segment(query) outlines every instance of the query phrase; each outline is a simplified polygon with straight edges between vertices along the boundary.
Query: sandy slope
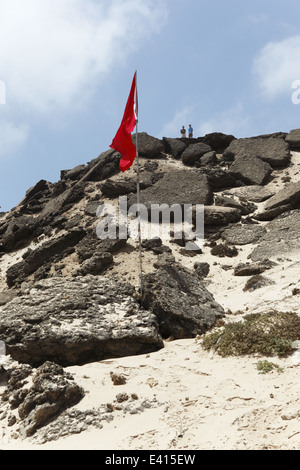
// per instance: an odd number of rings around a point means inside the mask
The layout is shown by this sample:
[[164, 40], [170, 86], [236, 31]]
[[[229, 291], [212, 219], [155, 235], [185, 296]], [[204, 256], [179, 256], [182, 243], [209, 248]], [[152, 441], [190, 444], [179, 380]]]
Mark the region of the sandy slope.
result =
[[[216, 449], [288, 449], [295, 450], [300, 448], [300, 383], [299, 379], [300, 351], [285, 359], [271, 358], [283, 371], [277, 369], [262, 375], [257, 369], [257, 364], [261, 357], [244, 357], [222, 358], [216, 354], [204, 351], [201, 346], [201, 338], [165, 342], [164, 349], [151, 354], [105, 361], [65, 369], [74, 374], [75, 381], [84, 387], [87, 396], [74, 408], [82, 411], [92, 409], [107, 410], [107, 403], [116, 404], [117, 394], [135, 395], [137, 403], [149, 403], [140, 410], [126, 409], [126, 403], [133, 403], [129, 399], [111, 412], [112, 421], [103, 421], [101, 430], [91, 426], [87, 431], [44, 443], [41, 431], [32, 438], [23, 441], [12, 438], [14, 429], [0, 429], [1, 449], [102, 449], [106, 450], [171, 449], [209, 450]], [[211, 267], [209, 275], [205, 281], [207, 287], [224, 309], [234, 313], [226, 315], [226, 321], [235, 321], [241, 317], [234, 314], [239, 311], [250, 313], [276, 309], [284, 311], [299, 311], [299, 296], [292, 294], [292, 288], [300, 283], [299, 252], [292, 253], [279, 264], [268, 270], [267, 275], [275, 284], [250, 292], [242, 292], [247, 278], [233, 276], [233, 267], [246, 259], [254, 246], [247, 245], [239, 248], [239, 256], [235, 258], [218, 258], [211, 256], [209, 248], [204, 248], [199, 260], [209, 262]], [[130, 282], [138, 282], [138, 255], [133, 251], [129, 260], [121, 253], [112, 272], [122, 277], [130, 275]], [[294, 181], [299, 180], [300, 154], [293, 153], [293, 165], [283, 172]], [[185, 265], [191, 268], [198, 257], [190, 258], [179, 254], [178, 249], [172, 244], [173, 254]], [[123, 374], [126, 379], [125, 385], [113, 385], [109, 372]], [[277, 191], [281, 186], [280, 171], [277, 178], [271, 182], [270, 189]], [[145, 254], [144, 270], [153, 269], [149, 254]], [[231, 269], [223, 269], [222, 265], [231, 265]]]

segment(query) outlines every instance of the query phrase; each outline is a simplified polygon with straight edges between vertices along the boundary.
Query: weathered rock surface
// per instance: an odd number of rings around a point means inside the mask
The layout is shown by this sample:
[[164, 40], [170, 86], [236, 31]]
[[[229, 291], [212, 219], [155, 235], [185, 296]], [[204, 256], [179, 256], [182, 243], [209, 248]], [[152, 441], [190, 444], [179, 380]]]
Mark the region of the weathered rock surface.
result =
[[[139, 156], [146, 158], [159, 158], [164, 156], [166, 152], [164, 144], [161, 140], [149, 135], [145, 132], [141, 132], [143, 133], [138, 133], [138, 148]], [[135, 144], [135, 136], [133, 136], [133, 141]]]
[[290, 149], [288, 143], [279, 138], [265, 138], [256, 137], [252, 138], [245, 138], [233, 140], [224, 152], [224, 158], [230, 161], [242, 158], [247, 160], [254, 158], [258, 158], [268, 163], [273, 168], [285, 166], [290, 162]]
[[[170, 206], [173, 204], [178, 204], [182, 206], [185, 204], [199, 205], [204, 204], [211, 204], [213, 201], [213, 194], [206, 176], [200, 174], [195, 170], [174, 170], [167, 173], [152, 186], [140, 192], [140, 202], [148, 208], [150, 208], [152, 204], [166, 204]], [[130, 206], [136, 203], [136, 196], [134, 195], [129, 199], [128, 206]]]
[[227, 228], [222, 231], [222, 236], [228, 243], [236, 245], [244, 245], [254, 243], [258, 241], [266, 232], [265, 228], [259, 225], [246, 224], [237, 224]]
[[300, 244], [299, 234], [300, 226], [300, 210], [293, 210], [293, 211], [285, 213], [268, 223], [265, 227], [267, 232], [260, 240], [258, 244], [249, 257], [254, 261], [269, 259], [286, 255], [287, 253], [291, 253], [300, 250]]
[[31, 274], [37, 271], [39, 268], [48, 263], [55, 258], [60, 259], [65, 255], [66, 250], [74, 250], [74, 246], [87, 234], [83, 229], [74, 229], [59, 237], [46, 242], [34, 250], [30, 250], [27, 252], [24, 260], [10, 267], [7, 271], [7, 285], [10, 287], [19, 285]]
[[239, 209], [232, 207], [226, 207], [213, 205], [211, 206], [204, 206], [204, 225], [215, 226], [222, 226], [227, 225], [231, 223], [238, 222], [241, 218], [241, 213]]
[[[53, 419], [58, 417], [62, 412], [76, 404], [84, 397], [85, 393], [83, 389], [75, 383], [72, 375], [64, 371], [62, 367], [50, 362], [46, 362], [35, 371], [31, 369], [28, 365], [24, 366], [21, 365], [11, 371], [7, 386], [2, 396], [2, 401], [8, 401], [12, 409], [17, 409], [20, 426], [20, 436], [25, 437], [32, 436], [37, 430], [49, 423]], [[32, 380], [30, 386], [24, 387], [28, 381], [29, 377]]]
[[289, 145], [292, 150], [300, 150], [300, 129], [294, 129], [289, 132], [290, 133], [286, 136], [285, 140]]
[[289, 205], [294, 208], [298, 208], [300, 205], [300, 181], [294, 183], [290, 183], [284, 188], [267, 200], [264, 206], [264, 210], [269, 210], [281, 206]]
[[202, 156], [212, 151], [211, 147], [208, 145], [201, 142], [198, 143], [190, 145], [185, 149], [181, 155], [181, 159], [184, 165], [193, 165], [200, 160]]
[[71, 279], [56, 278], [46, 279], [35, 283], [34, 287], [26, 294], [20, 295], [0, 308], [0, 337], [6, 343], [7, 351], [15, 360], [39, 367], [44, 361], [51, 361], [64, 366], [91, 362], [110, 357], [120, 357], [154, 351], [163, 346], [155, 316], [151, 312], [141, 309], [133, 297], [135, 292], [133, 287], [115, 281], [107, 277], [95, 276], [87, 276]]
[[164, 137], [163, 140], [166, 150], [166, 152], [173, 156], [176, 159], [180, 159], [181, 155], [186, 148], [187, 148], [187, 144], [182, 141], [182, 140], [174, 138], [168, 138]]
[[236, 138], [232, 135], [225, 134], [220, 132], [214, 132], [212, 133], [206, 134], [202, 140], [202, 142], [210, 146], [216, 153], [220, 154], [224, 153], [225, 150]]
[[268, 190], [266, 187], [258, 185], [248, 185], [243, 187], [235, 188], [231, 189], [223, 193], [226, 194], [233, 195], [238, 197], [242, 201], [250, 201], [255, 203], [259, 203], [264, 201], [270, 198], [274, 194]]
[[260, 159], [254, 156], [245, 156], [238, 155], [228, 170], [230, 175], [231, 175], [236, 179], [238, 179], [246, 184], [252, 185], [254, 184], [259, 185], [263, 185], [267, 181], [270, 176], [272, 172], [272, 167], [267, 162]]
[[144, 276], [143, 299], [143, 303], [144, 307], [154, 312], [157, 318], [161, 335], [165, 338], [171, 337], [178, 338], [192, 337], [198, 334], [203, 333], [216, 324], [217, 320], [224, 316], [224, 310], [214, 299], [212, 295], [199, 280], [196, 274], [189, 271], [181, 266], [173, 264], [174, 265], [166, 265], [154, 272]]

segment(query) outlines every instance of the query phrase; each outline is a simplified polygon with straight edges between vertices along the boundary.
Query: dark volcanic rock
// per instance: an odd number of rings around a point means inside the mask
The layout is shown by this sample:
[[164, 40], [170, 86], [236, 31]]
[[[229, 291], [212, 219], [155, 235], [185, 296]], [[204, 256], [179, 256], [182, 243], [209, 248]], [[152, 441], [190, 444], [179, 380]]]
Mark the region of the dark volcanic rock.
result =
[[163, 140], [166, 150], [166, 152], [173, 156], [176, 159], [180, 159], [181, 155], [186, 148], [187, 148], [187, 144], [182, 141], [182, 140], [174, 138], [168, 138], [164, 137]]
[[206, 167], [204, 168], [200, 168], [198, 169], [199, 173], [207, 176], [210, 185], [213, 191], [217, 191], [221, 189], [227, 188], [231, 188], [235, 186], [236, 182], [235, 178], [231, 175], [225, 170], [221, 168], [215, 167], [217, 168]]
[[240, 180], [246, 184], [253, 185], [253, 184], [262, 185], [267, 181], [272, 172], [272, 167], [266, 162], [254, 156], [237, 156], [227, 172], [235, 178]]
[[267, 200], [264, 206], [264, 209], [267, 210], [273, 209], [280, 206], [289, 205], [294, 208], [298, 208], [300, 205], [300, 181], [294, 183], [290, 183], [284, 188]]
[[200, 160], [201, 157], [207, 153], [211, 152], [212, 150], [210, 146], [201, 142], [194, 144], [188, 146], [184, 151], [181, 156], [181, 159], [184, 165], [193, 165]]
[[255, 275], [260, 274], [268, 269], [272, 268], [272, 267], [277, 264], [268, 260], [265, 260], [261, 261], [252, 263], [246, 262], [248, 263], [239, 263], [234, 269], [234, 275], [237, 276], [251, 276]]
[[204, 206], [204, 224], [210, 226], [223, 226], [232, 223], [240, 221], [241, 217], [241, 213], [239, 209], [232, 207], [226, 207], [213, 205], [211, 206]]
[[[139, 156], [146, 158], [160, 158], [164, 156], [166, 151], [164, 145], [162, 141], [156, 138], [151, 136], [144, 132], [138, 134], [138, 148]], [[133, 141], [135, 145], [135, 136], [133, 136]]]
[[290, 133], [286, 136], [285, 140], [292, 150], [299, 150], [300, 148], [300, 129], [294, 129], [289, 132]]
[[133, 297], [135, 293], [134, 288], [106, 277], [96, 276], [86, 276], [68, 279], [58, 278], [47, 279], [37, 282], [29, 294], [16, 297], [10, 302], [0, 308], [0, 337], [6, 344], [7, 353], [14, 359], [20, 362], [29, 364], [35, 367], [46, 361], [52, 361], [63, 366], [88, 363], [111, 357], [121, 357], [154, 351], [163, 347], [156, 320], [152, 313], [146, 310], [140, 309], [139, 305]]
[[290, 152], [289, 145], [283, 139], [277, 138], [265, 138], [255, 137], [253, 138], [247, 138], [237, 139], [231, 142], [231, 143], [224, 153], [224, 159], [230, 161], [242, 158], [247, 160], [250, 158], [258, 158], [268, 163], [272, 168], [286, 166], [290, 161]]
[[[174, 170], [167, 173], [158, 181], [152, 186], [140, 192], [140, 202], [150, 209], [151, 204], [166, 204], [170, 206], [173, 204], [178, 204], [182, 206], [185, 204], [190, 204], [194, 205], [199, 204], [211, 204], [213, 200], [213, 195], [208, 182], [208, 178], [195, 170]], [[130, 206], [136, 202], [136, 197], [135, 195], [129, 199], [128, 206]]]
[[203, 333], [216, 324], [217, 320], [224, 316], [223, 308], [216, 302], [213, 297], [202, 284], [196, 274], [191, 272], [180, 266], [174, 264], [170, 265], [165, 265], [154, 273], [150, 273], [144, 276], [144, 282], [143, 293], [144, 291], [143, 303], [144, 307], [153, 311], [157, 318], [159, 323], [160, 332], [163, 337], [183, 338], [190, 337]]
[[270, 198], [270, 197], [274, 195], [265, 187], [263, 187], [259, 185], [247, 185], [247, 186], [236, 188], [233, 189], [228, 191], [228, 194], [234, 195], [240, 198], [241, 201], [245, 201], [258, 202], [256, 203], [262, 202]]
[[213, 132], [215, 133], [206, 134], [203, 139], [202, 142], [209, 145], [216, 153], [220, 154], [224, 153], [225, 149], [229, 146], [232, 141], [236, 139], [233, 135], [229, 135], [217, 132]]
[[7, 271], [7, 283], [9, 287], [20, 284], [31, 274], [38, 270], [43, 265], [50, 262], [56, 257], [60, 259], [63, 258], [65, 251], [75, 246], [87, 233], [82, 229], [75, 229], [71, 230], [66, 234], [46, 242], [34, 250], [30, 250], [23, 261], [11, 266]]
[[[124, 195], [137, 192], [137, 184], [136, 179], [126, 178], [121, 179], [123, 180], [115, 181], [108, 179], [103, 183], [99, 186], [104, 197], [115, 198]], [[141, 190], [145, 189], [149, 187], [163, 176], [162, 174], [158, 174], [147, 172], [142, 172], [140, 175], [140, 188]]]
[[[75, 383], [72, 375], [64, 371], [62, 367], [50, 362], [46, 362], [34, 372], [27, 367], [26, 372], [21, 369], [25, 366], [20, 366], [12, 372], [2, 398], [10, 403], [12, 408], [18, 408], [18, 412], [20, 427], [20, 436], [25, 437], [32, 436], [36, 431], [47, 424], [52, 420], [56, 418], [65, 410], [81, 401], [85, 394], [83, 389]], [[26, 381], [18, 380], [16, 383], [16, 376], [26, 378], [31, 376], [32, 382], [29, 387], [24, 387]]]
[[1, 241], [2, 249], [1, 251], [11, 252], [11, 251], [22, 248], [27, 246], [35, 235], [36, 231], [39, 226], [39, 220], [32, 217], [23, 215], [22, 216], [14, 217], [11, 219], [0, 228], [3, 233]]

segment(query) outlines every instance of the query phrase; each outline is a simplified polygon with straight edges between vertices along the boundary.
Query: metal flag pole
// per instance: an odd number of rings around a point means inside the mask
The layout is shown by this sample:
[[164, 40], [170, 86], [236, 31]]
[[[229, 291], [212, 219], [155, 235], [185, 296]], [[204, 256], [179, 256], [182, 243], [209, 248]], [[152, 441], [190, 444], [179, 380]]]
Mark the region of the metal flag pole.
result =
[[[137, 177], [137, 197], [138, 219], [138, 231], [139, 253], [139, 262], [140, 290], [140, 301], [142, 302], [143, 289], [142, 276], [142, 257], [141, 234], [141, 228], [140, 205], [140, 168], [139, 163], [138, 140], [138, 120], [136, 115], [136, 134], [135, 138], [136, 142], [136, 155]], [[135, 95], [135, 105], [137, 106], [138, 101], [137, 100], [137, 71], [135, 71], [136, 80]]]

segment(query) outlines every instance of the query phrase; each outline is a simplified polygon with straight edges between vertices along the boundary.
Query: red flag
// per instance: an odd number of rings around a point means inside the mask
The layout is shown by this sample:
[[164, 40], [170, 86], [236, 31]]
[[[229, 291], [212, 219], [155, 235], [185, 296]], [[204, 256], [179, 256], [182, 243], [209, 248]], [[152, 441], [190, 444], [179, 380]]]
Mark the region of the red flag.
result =
[[119, 152], [122, 156], [120, 163], [120, 167], [121, 171], [125, 172], [132, 165], [137, 153], [136, 148], [132, 141], [131, 133], [136, 125], [138, 117], [138, 101], [137, 97], [136, 76], [136, 72], [135, 72], [130, 92], [126, 106], [121, 124], [110, 146], [112, 148]]

